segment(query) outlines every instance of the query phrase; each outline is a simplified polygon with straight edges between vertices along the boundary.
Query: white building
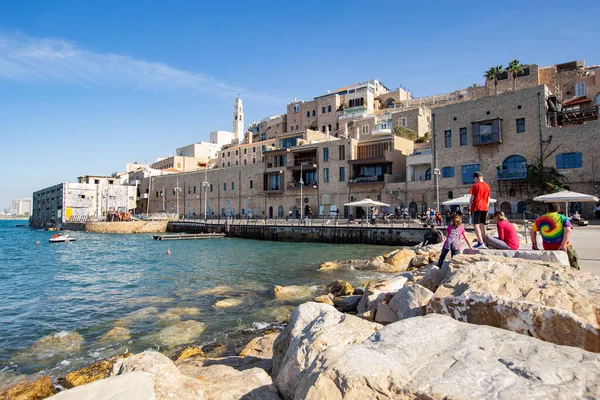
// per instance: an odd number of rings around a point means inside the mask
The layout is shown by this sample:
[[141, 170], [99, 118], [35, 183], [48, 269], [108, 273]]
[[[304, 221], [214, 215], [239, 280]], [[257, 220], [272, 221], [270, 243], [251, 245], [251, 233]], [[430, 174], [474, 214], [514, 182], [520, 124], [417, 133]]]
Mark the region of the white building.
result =
[[118, 177], [106, 176], [83, 176], [78, 178], [78, 183], [66, 182], [62, 183], [34, 192], [33, 197], [33, 209], [30, 224], [36, 226], [52, 225], [70, 222], [83, 222], [91, 220], [104, 220], [108, 211], [129, 211], [136, 208], [136, 185], [121, 185]]
[[222, 146], [218, 144], [214, 143], [204, 142], [200, 141], [195, 143], [184, 146], [180, 148], [176, 149], [176, 155], [178, 156], [195, 158], [201, 160], [202, 163], [207, 164], [211, 159], [215, 159], [218, 157], [218, 153]]
[[32, 198], [25, 198], [23, 199], [12, 199], [11, 210], [11, 215], [31, 215], [32, 209]]

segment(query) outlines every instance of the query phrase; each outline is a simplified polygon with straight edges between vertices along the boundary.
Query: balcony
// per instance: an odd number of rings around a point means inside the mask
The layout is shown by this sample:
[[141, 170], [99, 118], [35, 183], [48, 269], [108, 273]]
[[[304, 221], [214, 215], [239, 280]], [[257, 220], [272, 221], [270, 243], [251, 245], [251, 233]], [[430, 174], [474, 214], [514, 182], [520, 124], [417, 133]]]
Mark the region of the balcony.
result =
[[505, 169], [501, 170], [497, 170], [497, 181], [523, 180], [527, 178], [527, 170], [521, 170], [523, 169], [515, 170], [508, 169]]
[[413, 153], [412, 155], [408, 156], [406, 161], [408, 166], [425, 165], [431, 165], [432, 161], [432, 154], [430, 151], [429, 153], [425, 153], [417, 154]]
[[590, 108], [574, 110], [559, 112], [549, 112], [548, 115], [549, 125], [552, 127], [568, 125], [572, 125], [581, 124], [585, 122], [591, 121], [598, 120], [598, 116], [600, 107], [593, 107], [595, 108]]
[[[292, 181], [294, 182], [289, 182], [287, 185], [287, 190], [300, 190], [301, 186], [299, 182]], [[302, 187], [303, 190], [317, 189], [319, 185], [315, 182], [310, 182], [312, 183], [305, 183]]]
[[309, 156], [311, 157], [295, 157], [293, 165], [288, 166], [287, 168], [291, 170], [307, 170], [316, 169], [318, 166], [317, 162], [317, 158], [315, 157]]
[[384, 176], [382, 173], [381, 175], [367, 176], [359, 176], [355, 178], [348, 181], [348, 185], [352, 186], [359, 185], [379, 184], [383, 184], [385, 182], [384, 180]]
[[279, 194], [283, 193], [283, 189], [281, 187], [277, 186], [273, 187], [265, 188], [264, 191], [265, 194]]

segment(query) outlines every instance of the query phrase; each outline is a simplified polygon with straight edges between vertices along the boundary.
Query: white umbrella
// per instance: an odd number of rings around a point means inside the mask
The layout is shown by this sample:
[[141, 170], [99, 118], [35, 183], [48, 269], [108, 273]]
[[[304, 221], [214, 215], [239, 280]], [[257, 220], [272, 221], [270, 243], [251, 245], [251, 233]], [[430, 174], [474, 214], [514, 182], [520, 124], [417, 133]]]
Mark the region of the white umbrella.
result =
[[535, 201], [547, 203], [556, 202], [597, 202], [599, 201], [598, 197], [591, 195], [575, 192], [565, 190], [563, 191], [557, 192], [545, 195], [534, 197], [533, 200]]
[[357, 201], [349, 203], [344, 204], [344, 206], [355, 207], [362, 207], [381, 206], [385, 206], [387, 207], [391, 205], [384, 203], [376, 201], [369, 199], [365, 199], [363, 200]]
[[[443, 202], [442, 205], [448, 206], [457, 205], [470, 205], [471, 198], [471, 194], [468, 194], [463, 196]], [[497, 200], [495, 199], [490, 198], [489, 201], [490, 204], [496, 203]]]

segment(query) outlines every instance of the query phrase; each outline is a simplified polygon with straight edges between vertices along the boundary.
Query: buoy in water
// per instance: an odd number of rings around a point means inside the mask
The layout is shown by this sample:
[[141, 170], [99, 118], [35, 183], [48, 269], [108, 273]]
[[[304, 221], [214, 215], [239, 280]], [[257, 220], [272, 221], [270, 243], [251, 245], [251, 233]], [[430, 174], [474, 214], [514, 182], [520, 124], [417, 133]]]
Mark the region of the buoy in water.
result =
[[170, 249], [167, 249], [167, 255], [170, 255], [171, 253]]

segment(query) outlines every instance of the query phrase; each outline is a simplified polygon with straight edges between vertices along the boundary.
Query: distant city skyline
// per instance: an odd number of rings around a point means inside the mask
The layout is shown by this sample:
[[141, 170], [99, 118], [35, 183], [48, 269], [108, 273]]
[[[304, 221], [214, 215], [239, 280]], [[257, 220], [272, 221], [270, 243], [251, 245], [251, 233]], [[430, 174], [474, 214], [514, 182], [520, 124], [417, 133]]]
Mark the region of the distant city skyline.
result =
[[[12, 198], [28, 198], [36, 190], [87, 174], [107, 175], [124, 168], [126, 162], [153, 162], [157, 157], [175, 153], [175, 148], [207, 139], [210, 131], [232, 129], [232, 108], [238, 92], [244, 101], [246, 126], [267, 116], [284, 113], [292, 97], [304, 101], [351, 83], [377, 78], [392, 90], [401, 85], [417, 97], [453, 91], [475, 83], [484, 84], [483, 72], [493, 65], [506, 65], [512, 59], [543, 65], [583, 59], [589, 64], [600, 64], [598, 50], [592, 45], [600, 40], [600, 28], [594, 23], [581, 24], [581, 10], [556, 1], [502, 4], [492, 10], [479, 2], [432, 4], [369, 3], [369, 18], [365, 18], [365, 2], [324, 3], [308, 2], [286, 4], [283, 8], [279, 3], [201, 4], [190, 2], [178, 8], [158, 1], [124, 3], [113, 1], [99, 3], [51, 1], [7, 1], [0, 3], [0, 131], [3, 144], [0, 148], [0, 208], [9, 207]], [[600, 5], [591, 3], [585, 5], [585, 15], [598, 15]]]

